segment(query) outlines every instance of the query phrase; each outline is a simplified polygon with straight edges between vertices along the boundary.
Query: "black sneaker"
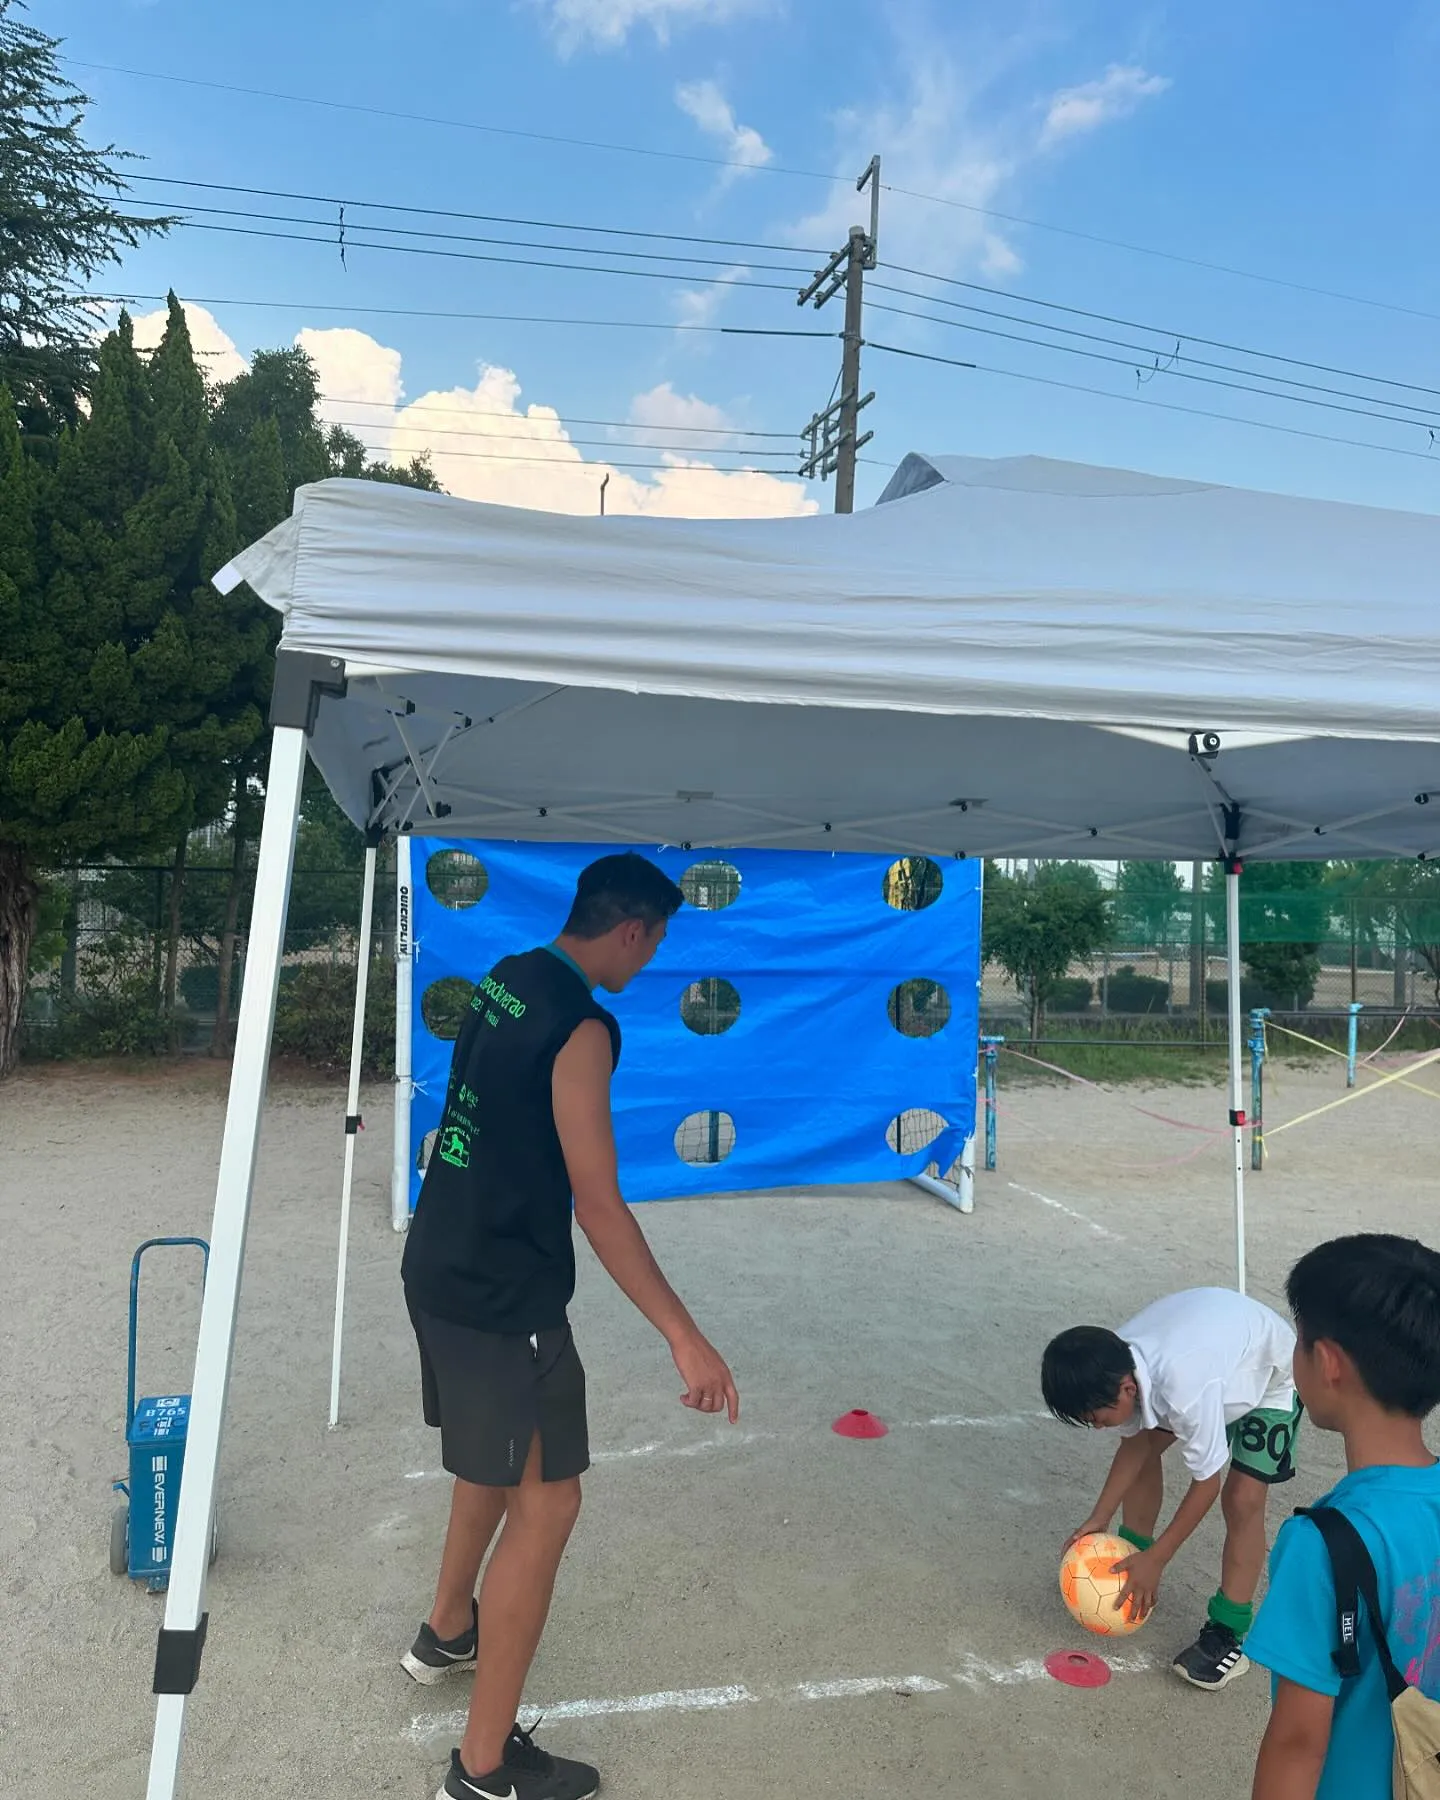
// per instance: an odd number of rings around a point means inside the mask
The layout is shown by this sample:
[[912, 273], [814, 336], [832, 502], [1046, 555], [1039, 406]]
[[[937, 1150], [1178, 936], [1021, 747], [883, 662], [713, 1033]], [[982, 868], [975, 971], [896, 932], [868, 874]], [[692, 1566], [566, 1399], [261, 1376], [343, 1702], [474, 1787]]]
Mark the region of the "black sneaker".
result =
[[[590, 1800], [600, 1789], [600, 1776], [596, 1769], [580, 1762], [555, 1756], [539, 1748], [531, 1735], [517, 1724], [512, 1729], [505, 1748], [505, 1768], [541, 1777], [550, 1784], [541, 1790], [548, 1800], [553, 1794], [554, 1800]], [[522, 1789], [518, 1800], [530, 1800]]]
[[1240, 1639], [1226, 1626], [1209, 1619], [1202, 1629], [1196, 1642], [1176, 1658], [1172, 1666], [1177, 1676], [1194, 1686], [1213, 1691], [1218, 1690], [1250, 1669], [1249, 1659], [1243, 1654]]
[[450, 1768], [435, 1800], [592, 1800], [599, 1787], [599, 1773], [586, 1765], [552, 1756], [541, 1750], [516, 1726], [507, 1742], [504, 1761], [498, 1770], [475, 1777], [465, 1772], [458, 1749], [452, 1751]]
[[469, 1630], [450, 1640], [440, 1640], [428, 1622], [423, 1623], [411, 1648], [401, 1659], [401, 1667], [418, 1683], [431, 1686], [457, 1670], [475, 1670], [478, 1641], [478, 1603], [472, 1600], [472, 1621]]

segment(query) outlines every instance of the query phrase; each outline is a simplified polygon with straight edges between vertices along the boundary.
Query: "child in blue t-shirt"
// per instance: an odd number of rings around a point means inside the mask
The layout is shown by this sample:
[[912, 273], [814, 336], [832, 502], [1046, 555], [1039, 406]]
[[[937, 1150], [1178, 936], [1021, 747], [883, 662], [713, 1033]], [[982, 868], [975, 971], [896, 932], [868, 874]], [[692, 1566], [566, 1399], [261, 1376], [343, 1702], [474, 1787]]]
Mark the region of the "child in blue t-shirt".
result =
[[[1300, 1260], [1286, 1288], [1297, 1331], [1294, 1373], [1299, 1398], [1319, 1428], [1342, 1434], [1350, 1473], [1320, 1502], [1344, 1513], [1357, 1527], [1374, 1561], [1389, 1648], [1402, 1676], [1429, 1696], [1440, 1700], [1440, 1467], [1423, 1442], [1422, 1421], [1440, 1401], [1440, 1255], [1412, 1239], [1370, 1233], [1326, 1242]], [[1296, 1517], [1284, 1524], [1272, 1553], [1269, 1591], [1245, 1647], [1250, 1658], [1273, 1672], [1273, 1709], [1257, 1762], [1252, 1800], [1391, 1800], [1392, 1732], [1387, 1694], [1372, 1634], [1362, 1621], [1359, 1676], [1342, 1684], [1333, 1658], [1338, 1642], [1335, 1590], [1327, 1550], [1314, 1522]]]

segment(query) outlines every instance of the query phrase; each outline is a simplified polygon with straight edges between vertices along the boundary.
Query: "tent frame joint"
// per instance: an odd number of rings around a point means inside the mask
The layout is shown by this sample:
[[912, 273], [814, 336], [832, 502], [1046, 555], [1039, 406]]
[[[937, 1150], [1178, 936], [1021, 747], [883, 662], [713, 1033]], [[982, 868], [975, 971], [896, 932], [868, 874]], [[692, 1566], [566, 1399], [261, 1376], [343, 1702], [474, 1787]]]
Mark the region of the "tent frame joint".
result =
[[274, 675], [269, 717], [272, 728], [291, 728], [300, 730], [307, 738], [313, 734], [322, 696], [346, 697], [347, 683], [343, 659], [318, 653], [281, 649], [276, 652]]
[[197, 1626], [192, 1629], [173, 1629], [163, 1627], [159, 1630], [153, 1686], [153, 1693], [189, 1695], [198, 1683], [201, 1661], [207, 1635], [209, 1615], [207, 1611], [201, 1615]]

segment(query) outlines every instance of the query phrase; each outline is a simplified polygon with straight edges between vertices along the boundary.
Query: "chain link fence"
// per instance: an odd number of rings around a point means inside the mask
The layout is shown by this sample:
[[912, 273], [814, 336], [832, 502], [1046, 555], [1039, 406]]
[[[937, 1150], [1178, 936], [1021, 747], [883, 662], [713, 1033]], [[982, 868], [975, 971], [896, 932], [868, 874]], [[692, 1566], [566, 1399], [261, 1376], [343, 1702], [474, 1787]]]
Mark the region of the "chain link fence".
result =
[[[227, 1050], [243, 982], [254, 867], [235, 876], [227, 860], [222, 868], [197, 860], [184, 870], [178, 902], [172, 866], [86, 865], [48, 875], [24, 1021], [23, 1051], [33, 1058]], [[1242, 1004], [1311, 1019], [1320, 1035], [1355, 1002], [1377, 1019], [1403, 1014], [1440, 1018], [1440, 910], [1432, 903], [1325, 894], [1266, 894], [1257, 887], [1246, 894], [1246, 951], [1284, 945], [1284, 954], [1257, 957], [1242, 982]], [[1182, 896], [1147, 917], [1114, 893], [1112, 939], [1107, 950], [1073, 965], [1046, 1003], [1047, 1031], [1126, 1035], [1139, 1028], [1209, 1042], [1225, 1035], [1225, 964], [1218, 896]], [[276, 1052], [330, 1067], [349, 1058], [362, 871], [357, 867], [297, 868], [294, 873], [276, 1032]], [[389, 1073], [393, 1025], [394, 869], [380, 863], [365, 1061], [373, 1073]], [[739, 1000], [728, 983], [714, 979], [687, 990], [681, 1012], [689, 1028], [708, 1035], [731, 1023]], [[1027, 1019], [1026, 1002], [1000, 968], [984, 967], [981, 1000], [986, 1027], [1016, 1037]], [[891, 998], [892, 1024], [909, 1035], [926, 1036], [945, 1024], [930, 982], [918, 979]], [[228, 938], [230, 967], [228, 1009], [219, 1002]], [[729, 892], [695, 896], [696, 904], [722, 905]], [[900, 896], [901, 905], [925, 905], [927, 893]]]

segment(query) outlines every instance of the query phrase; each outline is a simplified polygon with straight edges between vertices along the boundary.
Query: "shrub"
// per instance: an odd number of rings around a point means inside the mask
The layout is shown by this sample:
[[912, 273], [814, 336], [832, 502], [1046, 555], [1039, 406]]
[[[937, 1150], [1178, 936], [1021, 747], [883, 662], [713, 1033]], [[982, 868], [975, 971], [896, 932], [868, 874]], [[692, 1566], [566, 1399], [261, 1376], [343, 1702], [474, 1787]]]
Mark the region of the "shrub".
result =
[[[192, 1013], [212, 1016], [217, 1012], [219, 993], [219, 971], [218, 962], [205, 961], [189, 965], [180, 972], [178, 985], [185, 1006]], [[237, 955], [232, 963], [231, 980], [231, 1020], [237, 1017], [241, 986], [241, 958]]]
[[1052, 1013], [1075, 1014], [1085, 1012], [1090, 1008], [1094, 993], [1094, 985], [1090, 980], [1079, 977], [1065, 977], [1057, 981], [1051, 989], [1047, 1001], [1047, 1007]]
[[[325, 1070], [348, 1069], [353, 1026], [356, 967], [350, 963], [298, 964], [282, 971], [272, 1044], [273, 1052]], [[393, 1074], [395, 1018], [393, 962], [378, 956], [370, 965], [361, 1070], [369, 1077]]]
[[1133, 965], [1125, 965], [1109, 974], [1107, 990], [1107, 1009], [1112, 1013], [1131, 1014], [1165, 1013], [1168, 1009], [1170, 994], [1169, 984], [1163, 980], [1138, 974]]
[[170, 1028], [157, 994], [148, 941], [138, 933], [123, 930], [107, 934], [84, 951], [76, 992], [58, 1001], [49, 1024], [26, 1032], [26, 1054], [35, 1058], [74, 1059], [161, 1054], [169, 1048]]

